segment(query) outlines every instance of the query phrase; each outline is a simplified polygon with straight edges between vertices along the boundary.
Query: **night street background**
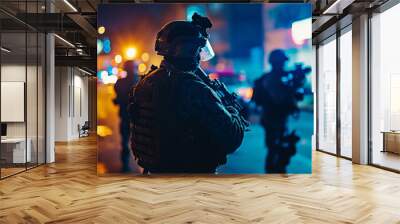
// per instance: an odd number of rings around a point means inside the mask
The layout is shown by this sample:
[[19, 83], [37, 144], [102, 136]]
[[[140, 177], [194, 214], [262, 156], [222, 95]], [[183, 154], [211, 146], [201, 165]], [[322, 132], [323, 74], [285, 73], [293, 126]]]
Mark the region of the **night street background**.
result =
[[[165, 24], [175, 20], [190, 20], [194, 12], [209, 17], [214, 26], [209, 30], [210, 36], [209, 40], [216, 54], [214, 58], [206, 62], [202, 62], [201, 66], [211, 79], [218, 79], [228, 86], [229, 91], [234, 92], [239, 95], [241, 99], [249, 110], [249, 116], [258, 119], [251, 119], [250, 131], [246, 132], [241, 146], [233, 154], [229, 155], [227, 163], [217, 169], [217, 173], [238, 174], [260, 174], [265, 173], [265, 161], [268, 151], [264, 142], [264, 130], [259, 124], [260, 111], [255, 106], [251, 99], [253, 92], [254, 81], [271, 69], [268, 59], [271, 52], [276, 49], [282, 49], [289, 59], [286, 65], [285, 70], [293, 70], [297, 65], [310, 66], [312, 62], [311, 33], [311, 8], [309, 4], [285, 4], [279, 3], [251, 4], [225, 4], [212, 3], [208, 4], [120, 4], [114, 5], [106, 4], [99, 6], [98, 15], [99, 36], [97, 41], [98, 49], [97, 67], [98, 87], [98, 174], [121, 173], [121, 146], [119, 106], [114, 103], [116, 96], [114, 84], [127, 75], [123, 65], [127, 60], [134, 61], [138, 66], [136, 75], [142, 76], [146, 74], [152, 65], [159, 66], [162, 59], [154, 50], [156, 35]], [[311, 173], [311, 140], [313, 132], [313, 108], [312, 75], [308, 74], [303, 88], [305, 92], [304, 100], [298, 103], [301, 112], [298, 119], [290, 119], [288, 124], [290, 131], [295, 129], [301, 140], [296, 144], [297, 152], [291, 159], [287, 169], [287, 173]], [[130, 157], [130, 166], [132, 173], [141, 173], [143, 169]]]

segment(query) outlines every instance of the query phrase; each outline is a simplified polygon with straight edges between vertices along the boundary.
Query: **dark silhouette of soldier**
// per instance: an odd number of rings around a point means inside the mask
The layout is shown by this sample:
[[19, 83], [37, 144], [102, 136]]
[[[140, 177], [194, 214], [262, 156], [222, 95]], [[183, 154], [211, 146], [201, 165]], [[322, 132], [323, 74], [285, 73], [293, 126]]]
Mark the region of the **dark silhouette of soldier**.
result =
[[293, 130], [290, 134], [287, 125], [289, 116], [299, 113], [297, 102], [303, 99], [303, 87], [305, 76], [309, 71], [297, 66], [295, 71], [285, 71], [285, 65], [288, 59], [284, 51], [280, 49], [276, 49], [271, 52], [269, 58], [269, 62], [272, 68], [271, 71], [263, 75], [255, 81], [253, 100], [256, 104], [262, 108], [262, 113], [261, 124], [265, 131], [265, 143], [268, 149], [268, 152], [265, 165], [265, 169], [267, 173], [286, 173], [286, 167], [289, 163], [291, 158], [296, 152], [296, 144], [299, 138]]
[[130, 120], [129, 114], [127, 109], [129, 104], [129, 95], [132, 90], [134, 86], [138, 81], [138, 76], [136, 72], [137, 70], [137, 66], [135, 62], [131, 60], [125, 62], [123, 67], [127, 74], [125, 78], [122, 78], [117, 81], [114, 87], [116, 94], [116, 98], [114, 99], [114, 103], [119, 106], [120, 127], [121, 143], [122, 150], [121, 152], [122, 172], [130, 172], [129, 162], [131, 157], [129, 145], [129, 140], [130, 130], [129, 128]]
[[144, 168], [144, 173], [214, 173], [219, 165], [226, 163], [226, 155], [233, 152], [241, 145], [246, 124], [231, 99], [231, 95], [225, 93], [220, 82], [212, 82], [199, 66], [200, 61], [210, 60], [214, 55], [211, 46], [208, 41], [208, 36], [206, 29], [211, 28], [212, 25], [208, 18], [194, 14], [191, 21], [174, 21], [164, 26], [158, 33], [155, 48], [156, 52], [164, 57], [159, 69], [154, 67], [152, 71], [143, 78], [134, 89], [131, 101], [130, 113], [132, 117], [131, 132], [131, 147], [138, 164]]

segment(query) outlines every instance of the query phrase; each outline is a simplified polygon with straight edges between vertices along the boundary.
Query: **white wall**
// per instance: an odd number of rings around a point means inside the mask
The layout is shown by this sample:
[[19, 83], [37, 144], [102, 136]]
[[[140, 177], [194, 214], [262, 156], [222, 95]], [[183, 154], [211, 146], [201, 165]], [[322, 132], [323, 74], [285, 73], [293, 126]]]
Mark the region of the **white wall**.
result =
[[[25, 78], [26, 74], [26, 70], [25, 64], [21, 65], [17, 64], [6, 64], [1, 66], [1, 81], [5, 82], [10, 81], [26, 82]], [[7, 122], [7, 133], [8, 137], [25, 137], [25, 122]], [[36, 88], [27, 88], [27, 106], [34, 107], [36, 108]], [[27, 113], [28, 122], [35, 121], [35, 125], [36, 123], [37, 115], [32, 113]], [[36, 73], [36, 67], [32, 66], [28, 66], [27, 69], [28, 74]], [[33, 85], [36, 86], [36, 80], [31, 80], [30, 78], [29, 82], [29, 86]], [[36, 125], [34, 128], [32, 124], [27, 127], [33, 127], [36, 131]], [[7, 110], [7, 108], [1, 108], [1, 110]], [[28, 137], [30, 137], [29, 134], [29, 129], [28, 132]], [[32, 101], [35, 104], [31, 104]]]
[[[26, 67], [24, 62], [23, 64], [14, 63], [12, 64], [3, 64], [1, 67], [1, 82], [24, 82], [26, 85], [26, 109], [25, 104], [22, 109], [24, 114], [26, 112], [27, 120], [22, 122], [5, 122], [7, 125], [7, 138], [25, 138], [25, 134], [28, 137], [31, 149], [32, 161], [35, 162], [37, 157], [40, 163], [44, 163], [44, 151], [45, 144], [44, 133], [45, 135], [44, 126], [44, 91], [44, 75], [40, 66], [38, 67], [30, 65]], [[11, 108], [1, 108], [1, 110], [8, 110]], [[40, 156], [36, 156], [38, 152]]]
[[81, 72], [78, 69], [70, 67], [56, 67], [56, 80], [55, 87], [56, 85], [55, 98], [55, 141], [69, 141], [79, 138], [78, 125], [83, 125], [85, 121], [88, 121], [88, 78]]
[[70, 135], [74, 138], [79, 138], [78, 125], [83, 125], [88, 119], [88, 78], [83, 76], [76, 68], [73, 72], [73, 81], [71, 91], [72, 91], [71, 102], [71, 106], [74, 108], [71, 108], [72, 113], [71, 114], [71, 129]]
[[55, 141], [68, 141], [68, 132], [69, 124], [68, 126], [69, 108], [69, 102], [68, 104], [69, 98], [68, 94], [69, 92], [69, 71], [67, 67], [56, 67], [55, 70], [55, 114], [54, 112], [55, 118]]
[[[23, 65], [14, 64], [11, 64], [7, 65], [2, 65], [1, 68], [1, 81], [18, 81], [25, 82], [25, 76], [26, 72], [25, 69], [25, 64]], [[7, 123], [7, 137], [25, 137], [25, 123], [23, 122], [10, 122], [12, 123]], [[1, 108], [1, 110], [5, 110], [8, 108]]]

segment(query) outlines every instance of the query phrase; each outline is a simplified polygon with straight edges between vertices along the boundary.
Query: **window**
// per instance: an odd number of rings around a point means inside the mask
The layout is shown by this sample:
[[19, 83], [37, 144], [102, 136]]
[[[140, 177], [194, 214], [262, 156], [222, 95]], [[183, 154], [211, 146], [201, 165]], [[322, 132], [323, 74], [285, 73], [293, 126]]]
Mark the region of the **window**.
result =
[[[45, 63], [45, 35], [39, 31], [16, 19], [3, 13], [0, 13], [1, 20], [7, 20], [7, 22], [0, 23], [0, 45], [1, 49], [0, 66], [0, 87], [1, 93], [0, 102], [1, 120], [0, 120], [2, 132], [0, 148], [0, 178], [4, 178], [11, 175], [18, 173], [45, 163], [45, 71], [44, 67]], [[24, 16], [26, 12], [31, 13], [35, 13], [40, 12], [43, 1], [37, 1], [33, 2], [1, 2], [0, 6], [6, 6], [18, 12], [20, 16]]]
[[318, 96], [318, 144], [317, 149], [332, 153], [336, 153], [336, 105], [336, 78], [337, 74], [336, 67], [336, 40], [335, 37], [326, 43], [319, 46], [318, 51]]
[[352, 158], [352, 37], [351, 26], [350, 28], [347, 32], [343, 30], [343, 33], [340, 37], [340, 92], [339, 90], [340, 98], [340, 150], [340, 155], [345, 157]]
[[396, 28], [400, 19], [400, 4], [399, 4], [379, 14], [374, 15], [371, 20], [372, 38], [371, 58], [372, 62], [371, 65], [372, 69], [371, 76], [371, 107], [370, 116], [371, 122], [371, 138], [372, 142], [371, 161], [373, 164], [393, 169], [400, 170], [400, 105], [399, 101], [400, 91], [400, 66], [398, 54], [400, 51], [400, 46], [398, 42], [400, 38], [400, 34]]

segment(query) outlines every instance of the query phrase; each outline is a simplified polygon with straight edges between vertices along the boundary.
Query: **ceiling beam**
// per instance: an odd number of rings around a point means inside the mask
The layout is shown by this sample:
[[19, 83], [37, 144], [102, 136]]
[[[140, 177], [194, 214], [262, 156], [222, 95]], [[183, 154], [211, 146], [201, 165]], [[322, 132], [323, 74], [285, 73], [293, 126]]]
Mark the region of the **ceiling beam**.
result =
[[96, 71], [96, 56], [55, 56], [55, 65], [58, 66], [69, 66], [84, 67], [88, 68], [93, 71]]

